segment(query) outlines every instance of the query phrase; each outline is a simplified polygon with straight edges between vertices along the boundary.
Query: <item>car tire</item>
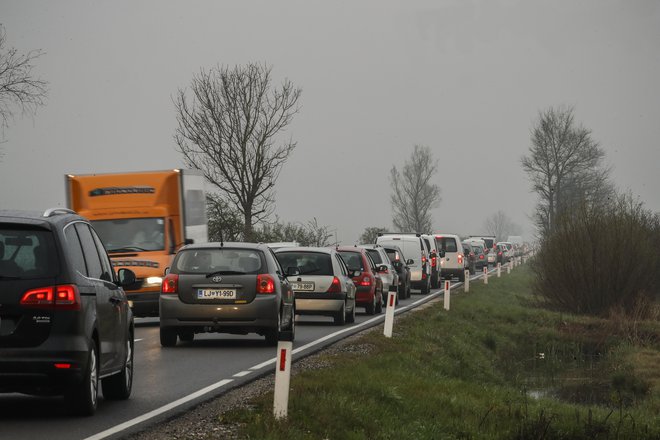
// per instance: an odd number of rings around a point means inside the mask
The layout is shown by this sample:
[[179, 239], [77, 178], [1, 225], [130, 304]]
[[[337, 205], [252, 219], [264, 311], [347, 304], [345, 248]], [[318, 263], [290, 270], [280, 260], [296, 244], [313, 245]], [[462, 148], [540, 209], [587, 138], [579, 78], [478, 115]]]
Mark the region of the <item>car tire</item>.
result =
[[334, 316], [334, 324], [337, 325], [341, 326], [346, 324], [346, 302], [344, 301], [341, 308]]
[[350, 312], [347, 312], [346, 319], [346, 323], [354, 323], [355, 321], [355, 315], [356, 313], [355, 308], [355, 304], [354, 304]]
[[177, 333], [175, 329], [171, 328], [166, 328], [160, 327], [160, 340], [161, 346], [166, 347], [172, 347], [176, 346], [177, 340]]
[[369, 315], [374, 315], [375, 313], [375, 305], [376, 299], [374, 295], [374, 300], [370, 303], [366, 305], [365, 306], [365, 312]]
[[429, 292], [430, 284], [430, 280], [427, 279], [427, 281], [421, 288], [421, 294], [423, 295], [427, 295]]
[[277, 315], [277, 323], [276, 327], [267, 329], [264, 334], [267, 346], [277, 346], [281, 329], [281, 325], [282, 321], [281, 316], [281, 308]]
[[384, 302], [383, 299], [382, 294], [377, 296], [380, 298], [375, 307], [375, 313], [377, 314], [381, 314], [383, 310], [383, 306]]
[[102, 387], [104, 398], [108, 400], [125, 400], [129, 398], [131, 394], [133, 381], [133, 367], [134, 349], [133, 338], [131, 335], [127, 342], [127, 357], [123, 368], [118, 374], [102, 379]]
[[437, 275], [434, 277], [432, 277], [431, 286], [433, 289], [438, 288], [439, 282]]
[[406, 285], [406, 297], [407, 299], [411, 298], [411, 290], [410, 283], [409, 281]]
[[97, 347], [96, 342], [92, 339], [90, 350], [88, 354], [88, 362], [81, 381], [68, 389], [65, 395], [66, 400], [72, 413], [81, 416], [90, 416], [94, 414], [97, 408], [98, 402], [98, 390], [99, 362], [97, 354]]
[[463, 272], [465, 271], [459, 272], [458, 277], [458, 278], [460, 282], [464, 282], [465, 280], [465, 272]]
[[181, 341], [184, 342], [190, 342], [194, 341], [195, 335], [195, 334], [193, 330], [188, 329], [186, 330], [182, 330], [178, 332], [178, 336]]

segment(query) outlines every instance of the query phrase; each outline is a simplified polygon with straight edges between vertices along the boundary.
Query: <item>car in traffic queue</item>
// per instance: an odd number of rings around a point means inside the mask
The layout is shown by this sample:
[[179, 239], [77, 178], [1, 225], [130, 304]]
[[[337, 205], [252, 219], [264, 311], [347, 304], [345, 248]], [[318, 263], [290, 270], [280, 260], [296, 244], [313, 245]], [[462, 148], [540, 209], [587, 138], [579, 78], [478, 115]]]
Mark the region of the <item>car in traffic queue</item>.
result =
[[38, 395], [63, 395], [68, 408], [76, 415], [92, 415], [97, 410], [100, 382], [105, 400], [124, 400], [130, 398], [133, 383], [134, 321], [123, 286], [135, 283], [135, 275], [130, 269], [120, 269], [116, 274], [98, 234], [87, 220], [68, 209], [54, 208], [42, 213], [0, 210], [0, 393], [18, 393]]
[[477, 270], [483, 270], [483, 268], [488, 266], [487, 251], [482, 244], [476, 242], [472, 242], [472, 248], [475, 255], [475, 265]]
[[465, 281], [465, 270], [469, 268], [469, 263], [465, 256], [461, 240], [457, 234], [436, 233], [435, 236], [441, 255], [441, 276], [446, 279], [450, 279], [454, 276], [458, 277], [459, 281]]
[[470, 274], [473, 275], [476, 273], [477, 264], [477, 257], [475, 251], [473, 247], [473, 243], [468, 241], [462, 241], [464, 255], [468, 262], [468, 269]]
[[287, 247], [276, 250], [275, 254], [280, 264], [286, 272], [295, 296], [295, 313], [301, 315], [319, 315], [332, 317], [336, 325], [342, 325], [355, 322], [356, 296], [356, 287], [352, 279], [355, 273], [351, 272], [335, 248], [317, 247]]
[[420, 290], [422, 294], [429, 294], [431, 287], [431, 270], [429, 258], [429, 251], [424, 241], [419, 233], [398, 233], [378, 233], [376, 244], [383, 246], [398, 246], [408, 258], [405, 262], [410, 269], [411, 277], [411, 286]]
[[267, 345], [276, 345], [278, 340], [284, 339], [292, 341], [295, 337], [295, 316], [293, 291], [282, 268], [272, 250], [264, 244], [229, 242], [211, 242], [184, 246], [177, 253], [162, 283], [160, 299], [160, 341], [162, 346], [171, 347], [177, 345], [177, 338], [183, 342], [192, 342], [198, 333], [258, 334], [265, 337]]
[[436, 241], [433, 235], [422, 234], [422, 237], [429, 251], [429, 258], [431, 269], [431, 288], [437, 288], [440, 283], [440, 256], [440, 252]]
[[397, 298], [408, 299], [411, 295], [411, 283], [410, 279], [411, 275], [409, 266], [406, 263], [406, 258], [401, 249], [397, 246], [384, 244], [385, 245], [377, 245], [382, 247], [385, 252], [398, 276], [398, 281]]
[[353, 246], [337, 246], [336, 250], [344, 261], [349, 270], [353, 272], [353, 281], [356, 287], [356, 305], [364, 307], [367, 314], [372, 315], [381, 313], [386, 300], [382, 280], [379, 274], [379, 269], [384, 269], [384, 267], [378, 268], [371, 257], [364, 248]]
[[386, 251], [382, 246], [373, 244], [364, 244], [358, 246], [365, 249], [378, 269], [378, 275], [381, 279], [382, 283], [383, 304], [387, 304], [388, 291], [392, 291], [396, 292], [396, 304], [398, 304], [399, 298], [398, 288], [399, 282], [399, 277], [398, 273], [392, 264]]

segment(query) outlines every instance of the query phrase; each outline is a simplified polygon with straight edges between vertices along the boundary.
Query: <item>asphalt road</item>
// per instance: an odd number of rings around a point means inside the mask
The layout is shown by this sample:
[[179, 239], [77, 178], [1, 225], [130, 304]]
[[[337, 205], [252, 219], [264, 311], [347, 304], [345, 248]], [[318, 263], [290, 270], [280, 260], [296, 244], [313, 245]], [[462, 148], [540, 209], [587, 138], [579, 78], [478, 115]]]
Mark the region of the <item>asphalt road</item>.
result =
[[[180, 343], [174, 348], [161, 348], [159, 340], [158, 318], [142, 318], [136, 320], [135, 373], [132, 397], [126, 401], [105, 401], [101, 396], [97, 413], [91, 417], [82, 418], [68, 416], [61, 397], [43, 398], [13, 394], [0, 395], [0, 439], [39, 439], [60, 440], [119, 438], [190, 409], [200, 402], [222, 394], [233, 388], [267, 374], [274, 373], [277, 347], [267, 347], [264, 338], [257, 335], [242, 336], [215, 334], [197, 335], [192, 343]], [[372, 326], [383, 324], [385, 313], [371, 317], [358, 308], [355, 325], [334, 326], [330, 317], [305, 316], [297, 318], [296, 339], [293, 345], [293, 360], [310, 354], [340, 339]], [[395, 313], [403, 313], [443, 294], [441, 290], [435, 290], [425, 297], [413, 291], [412, 298], [400, 301]]]

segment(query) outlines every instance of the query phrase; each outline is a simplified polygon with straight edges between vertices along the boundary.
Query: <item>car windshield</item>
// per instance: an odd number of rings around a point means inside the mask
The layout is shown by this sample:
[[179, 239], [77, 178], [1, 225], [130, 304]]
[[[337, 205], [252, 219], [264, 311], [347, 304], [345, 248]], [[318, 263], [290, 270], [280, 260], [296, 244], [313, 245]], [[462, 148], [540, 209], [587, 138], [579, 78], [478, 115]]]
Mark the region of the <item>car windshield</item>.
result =
[[332, 265], [331, 258], [329, 254], [317, 252], [303, 252], [294, 251], [290, 252], [279, 252], [275, 254], [283, 269], [288, 273], [289, 268], [298, 268], [300, 275], [334, 275]]
[[41, 229], [25, 229], [21, 227], [11, 227], [5, 226], [0, 228], [0, 279], [33, 278], [55, 277], [59, 271], [59, 266], [52, 232]]
[[451, 237], [442, 237], [440, 240], [441, 249], [445, 251], [446, 252], [457, 252], [457, 246], [455, 238]]
[[380, 254], [377, 250], [373, 249], [368, 249], [367, 251], [370, 256], [376, 265], [377, 264], [383, 264], [383, 262]]
[[250, 249], [222, 248], [200, 248], [183, 250], [179, 253], [173, 265], [178, 273], [214, 274], [252, 274], [261, 273], [264, 265], [263, 260], [263, 255], [260, 250]]
[[357, 270], [364, 271], [364, 268], [361, 254], [357, 252], [345, 251], [340, 251], [339, 253], [349, 269], [353, 271]]
[[153, 251], [165, 249], [164, 228], [165, 223], [163, 218], [135, 218], [131, 219], [97, 220], [91, 222], [94, 228], [100, 237], [106, 248], [109, 253], [133, 251]]

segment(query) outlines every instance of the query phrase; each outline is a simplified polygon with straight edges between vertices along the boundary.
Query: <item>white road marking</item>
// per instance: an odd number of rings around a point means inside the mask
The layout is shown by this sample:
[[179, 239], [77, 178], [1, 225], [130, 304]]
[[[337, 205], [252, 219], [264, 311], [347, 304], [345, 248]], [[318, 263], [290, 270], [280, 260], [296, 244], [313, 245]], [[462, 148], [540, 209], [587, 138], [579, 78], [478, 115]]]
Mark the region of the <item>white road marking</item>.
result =
[[224, 379], [187, 396], [181, 398], [168, 404], [156, 409], [106, 430], [86, 438], [85, 440], [99, 440], [107, 437], [122, 431], [166, 412], [181, 405], [197, 398], [214, 390], [222, 387], [233, 381], [233, 379]]
[[243, 377], [248, 375], [252, 373], [251, 371], [242, 371], [240, 372], [235, 374], [231, 377]]

